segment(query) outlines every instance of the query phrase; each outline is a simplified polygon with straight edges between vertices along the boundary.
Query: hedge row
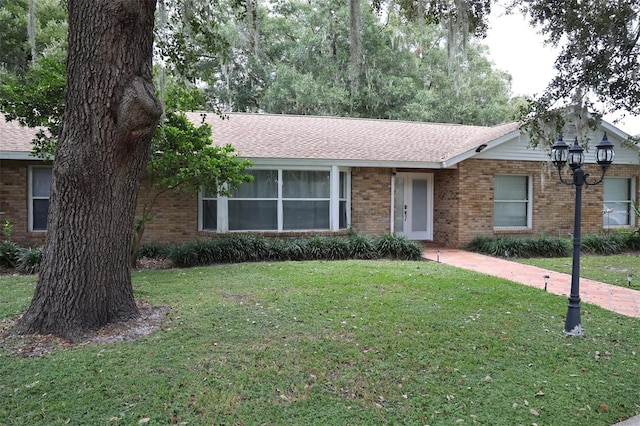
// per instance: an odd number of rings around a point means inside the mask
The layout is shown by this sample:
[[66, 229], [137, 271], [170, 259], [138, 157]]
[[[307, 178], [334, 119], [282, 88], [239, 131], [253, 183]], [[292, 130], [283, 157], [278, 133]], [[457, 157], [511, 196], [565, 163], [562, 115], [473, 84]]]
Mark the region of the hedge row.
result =
[[[534, 238], [497, 237], [476, 237], [465, 249], [497, 257], [517, 257], [521, 258], [542, 257], [569, 257], [572, 253], [574, 240], [567, 238], [542, 236]], [[640, 234], [637, 230], [632, 232], [614, 232], [607, 235], [586, 235], [581, 238], [581, 251], [585, 253], [603, 255], [609, 255], [640, 250]]]
[[360, 234], [354, 234], [347, 237], [328, 236], [324, 237], [319, 236], [306, 238], [283, 240], [247, 235], [234, 235], [227, 237], [201, 240], [170, 246], [161, 246], [154, 244], [142, 245], [139, 257], [160, 258], [170, 259], [176, 267], [188, 267], [221, 263], [231, 263], [265, 261], [308, 260], [376, 259], [385, 258], [408, 260], [421, 260], [422, 249], [421, 245], [402, 236], [387, 234], [377, 237], [371, 237]]

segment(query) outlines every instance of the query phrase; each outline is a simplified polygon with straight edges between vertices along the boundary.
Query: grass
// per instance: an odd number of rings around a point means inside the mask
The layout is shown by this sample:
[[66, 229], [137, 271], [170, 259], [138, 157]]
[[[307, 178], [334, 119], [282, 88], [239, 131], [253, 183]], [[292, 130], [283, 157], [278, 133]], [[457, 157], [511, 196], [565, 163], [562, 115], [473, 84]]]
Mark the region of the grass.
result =
[[[181, 424], [275, 425], [470, 424], [516, 424], [609, 425], [640, 412], [640, 323], [635, 320], [583, 303], [584, 338], [566, 338], [562, 333], [567, 299], [528, 287], [433, 262], [356, 261], [233, 264], [180, 270], [134, 272], [135, 295], [157, 305], [168, 305], [172, 308], [162, 329], [138, 341], [57, 349], [40, 357], [24, 358], [12, 352], [19, 338], [13, 337], [0, 343], [0, 425], [59, 424], [90, 425]], [[0, 277], [0, 319], [14, 317], [26, 309], [33, 290], [34, 276]]]
[[[582, 254], [580, 257], [580, 277], [615, 285], [629, 287], [627, 278], [628, 274], [632, 275], [631, 287], [640, 291], [640, 257], [638, 253], [628, 253], [624, 254], [606, 256], [586, 255]], [[571, 274], [572, 264], [572, 257], [561, 257], [559, 258], [540, 258], [516, 259], [518, 262], [536, 266], [554, 271]]]

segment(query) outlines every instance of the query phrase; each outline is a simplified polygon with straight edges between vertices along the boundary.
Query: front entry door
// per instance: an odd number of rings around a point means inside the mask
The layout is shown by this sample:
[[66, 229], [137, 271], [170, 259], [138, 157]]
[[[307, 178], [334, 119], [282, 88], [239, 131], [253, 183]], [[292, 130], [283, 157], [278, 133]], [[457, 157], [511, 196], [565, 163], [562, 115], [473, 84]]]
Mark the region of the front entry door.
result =
[[423, 173], [396, 173], [394, 181], [394, 231], [399, 234], [404, 235], [408, 238], [414, 240], [433, 240], [433, 174]]

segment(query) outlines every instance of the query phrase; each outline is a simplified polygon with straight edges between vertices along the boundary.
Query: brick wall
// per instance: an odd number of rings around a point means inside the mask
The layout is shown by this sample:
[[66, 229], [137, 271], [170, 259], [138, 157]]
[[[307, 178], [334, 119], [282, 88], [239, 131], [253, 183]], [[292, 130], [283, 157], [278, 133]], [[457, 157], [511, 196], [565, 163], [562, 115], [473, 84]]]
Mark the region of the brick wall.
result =
[[[573, 233], [575, 194], [575, 187], [559, 183], [557, 170], [550, 163], [471, 159], [460, 163], [458, 168], [460, 189], [459, 220], [459, 235], [455, 245], [462, 247], [467, 244], [477, 235], [490, 236], [507, 235], [522, 236], [545, 235], [567, 237]], [[532, 229], [514, 232], [493, 230], [493, 177], [496, 173], [503, 174], [516, 174], [531, 175], [533, 180], [533, 216]], [[586, 234], [601, 234], [603, 230], [603, 184], [582, 188], [582, 220], [581, 233]], [[638, 177], [640, 173], [640, 165], [618, 165], [614, 164], [606, 174], [610, 177]], [[594, 178], [599, 178], [600, 170], [597, 165], [589, 164], [585, 166], [586, 173], [591, 173]], [[640, 194], [636, 194], [636, 199], [640, 199]]]
[[0, 221], [9, 220], [14, 223], [11, 239], [23, 246], [38, 246], [43, 244], [46, 236], [46, 232], [28, 232], [28, 166], [33, 165], [42, 165], [42, 161], [32, 162], [4, 160], [0, 160], [0, 212], [5, 213], [0, 216]]
[[[158, 197], [151, 212], [152, 220], [147, 223], [143, 237], [142, 243], [154, 242], [159, 243], [178, 243], [195, 240], [197, 236], [198, 222], [198, 205], [196, 192], [174, 191], [166, 191]], [[142, 185], [138, 200], [138, 207], [136, 211], [136, 216], [141, 216], [144, 206], [149, 204], [151, 197], [155, 192], [149, 193], [146, 180]]]
[[[459, 164], [457, 169], [434, 170], [434, 242], [462, 248], [478, 235], [488, 236], [507, 235], [530, 236], [536, 235], [567, 236], [573, 232], [574, 202], [575, 188], [558, 183], [557, 170], [545, 163], [470, 159]], [[353, 168], [352, 173], [352, 228], [372, 236], [389, 232], [391, 208], [391, 168]], [[180, 242], [209, 237], [216, 234], [197, 231], [197, 194], [169, 191], [161, 195], [152, 213], [154, 218], [147, 226], [143, 242]], [[506, 174], [527, 174], [533, 177], [533, 228], [515, 233], [493, 230], [493, 178], [496, 171]], [[44, 232], [28, 232], [27, 165], [43, 163], [1, 160], [0, 165], [0, 212], [4, 212], [0, 219], [9, 219], [15, 223], [12, 239], [23, 246], [41, 245], [46, 237]], [[583, 188], [582, 230], [584, 234], [603, 233], [603, 184]], [[607, 176], [636, 177], [640, 176], [640, 165], [614, 165], [608, 171]], [[586, 170], [596, 176], [601, 175], [596, 165], [587, 165]], [[640, 182], [636, 180], [636, 199], [640, 201]], [[138, 215], [146, 197], [140, 192]], [[297, 233], [288, 233], [290, 237], [302, 236]]]
[[370, 235], [376, 235], [389, 232], [390, 228], [391, 188], [391, 170], [387, 168], [354, 168], [351, 175], [352, 227], [357, 231]]
[[459, 237], [459, 228], [457, 222], [459, 220], [460, 202], [460, 186], [458, 180], [458, 169], [437, 170], [434, 175], [434, 214], [433, 235], [434, 241], [447, 246], [457, 246]]

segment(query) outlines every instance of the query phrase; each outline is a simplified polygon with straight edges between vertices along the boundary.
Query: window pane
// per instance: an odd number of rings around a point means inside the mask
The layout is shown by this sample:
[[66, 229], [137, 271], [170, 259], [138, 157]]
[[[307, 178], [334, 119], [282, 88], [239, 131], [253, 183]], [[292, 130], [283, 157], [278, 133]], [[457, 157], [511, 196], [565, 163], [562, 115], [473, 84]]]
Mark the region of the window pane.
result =
[[277, 230], [277, 201], [273, 200], [259, 200], [255, 201], [247, 200], [238, 200], [228, 199], [228, 208], [229, 230]]
[[339, 204], [339, 229], [346, 229], [347, 227], [347, 202], [345, 201], [340, 201]]
[[204, 230], [217, 230], [217, 200], [203, 200], [203, 226], [202, 224]]
[[330, 198], [330, 173], [327, 171], [312, 171], [290, 170], [283, 170], [283, 198]]
[[347, 176], [346, 172], [340, 172], [339, 175], [340, 184], [339, 193], [339, 198], [344, 200], [347, 196]]
[[34, 197], [49, 197], [52, 175], [52, 168], [34, 167], [32, 170], [32, 193]]
[[494, 226], [499, 227], [523, 227], [527, 226], [527, 203], [501, 202], [496, 202], [494, 205]]
[[233, 198], [277, 198], [278, 190], [278, 174], [277, 170], [251, 170], [246, 173], [254, 176], [254, 180], [251, 182], [243, 183], [235, 190], [231, 191]]
[[283, 204], [283, 229], [288, 230], [328, 229], [329, 229], [329, 201], [285, 201]]
[[625, 178], [626, 179], [614, 178], [604, 178], [604, 201], [628, 201], [630, 198], [630, 180]]
[[604, 207], [603, 226], [621, 226], [630, 225], [631, 212], [631, 208], [630, 203], [622, 202], [605, 202]]
[[47, 230], [47, 220], [49, 205], [49, 199], [34, 199], [33, 202], [33, 220], [32, 222], [33, 226], [33, 230]]
[[527, 199], [528, 189], [528, 180], [527, 176], [495, 176], [494, 185], [494, 200], [498, 201], [513, 200], [517, 200], [521, 201]]
[[604, 178], [604, 196], [603, 219], [603, 226], [626, 226], [631, 224], [632, 213], [631, 208], [631, 179], [625, 178]]

